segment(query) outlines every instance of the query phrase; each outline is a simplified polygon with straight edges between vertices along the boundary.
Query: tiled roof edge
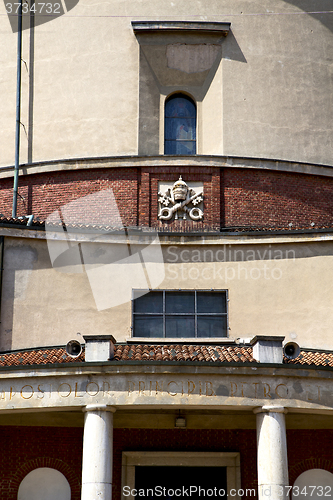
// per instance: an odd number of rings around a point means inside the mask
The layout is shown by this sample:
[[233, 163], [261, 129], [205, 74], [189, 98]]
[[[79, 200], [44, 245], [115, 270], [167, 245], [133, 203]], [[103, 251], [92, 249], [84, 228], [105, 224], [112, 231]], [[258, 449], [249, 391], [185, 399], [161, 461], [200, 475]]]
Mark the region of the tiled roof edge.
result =
[[[213, 366], [256, 366], [271, 367], [316, 368], [333, 370], [333, 352], [329, 351], [309, 349], [302, 349], [300, 355], [294, 359], [284, 358], [282, 364], [259, 363], [253, 358], [252, 347], [241, 345], [226, 345], [174, 344], [153, 345], [145, 344], [115, 344], [113, 360], [103, 362], [94, 362], [94, 364], [111, 364], [127, 365], [140, 364], [153, 365], [167, 364], [186, 366], [208, 365]], [[72, 357], [67, 354], [64, 346], [56, 346], [36, 348], [30, 348], [13, 351], [0, 352], [0, 368], [21, 368], [37, 366], [44, 367], [50, 366], [54, 367], [66, 364], [85, 365], [84, 350], [84, 345], [82, 345], [82, 351], [78, 357]]]
[[[54, 349], [61, 349], [65, 350], [66, 346], [62, 345], [47, 345], [49, 346], [34, 347], [30, 347], [18, 349], [13, 349], [2, 351], [0, 351], [0, 357], [7, 354], [24, 353], [26, 352], [39, 351]], [[85, 341], [81, 342], [81, 345], [84, 350], [85, 347]]]

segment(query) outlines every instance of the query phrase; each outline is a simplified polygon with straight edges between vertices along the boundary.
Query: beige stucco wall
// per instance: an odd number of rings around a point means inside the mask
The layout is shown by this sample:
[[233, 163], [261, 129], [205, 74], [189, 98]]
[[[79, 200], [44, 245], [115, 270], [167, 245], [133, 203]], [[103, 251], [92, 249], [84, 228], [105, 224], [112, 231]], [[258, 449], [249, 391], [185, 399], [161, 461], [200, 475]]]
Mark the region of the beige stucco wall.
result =
[[[332, 51], [332, 14], [305, 14], [295, 0], [239, 0], [190, 2], [186, 0], [174, 2], [133, 2], [113, 0], [96, 3], [80, 0], [77, 6], [64, 16], [36, 27], [32, 38], [29, 30], [23, 31], [23, 49], [22, 98], [21, 162], [68, 158], [146, 154], [158, 154], [162, 152], [163, 97], [178, 88], [187, 91], [198, 100], [198, 153], [282, 159], [332, 165], [332, 88], [330, 55]], [[183, 20], [231, 22], [231, 32], [221, 43], [222, 57], [207, 75], [199, 72], [188, 80], [187, 73], [173, 69], [163, 69], [157, 74], [132, 31], [131, 20]], [[12, 32], [2, 4], [0, 25], [3, 49], [0, 54], [2, 111], [0, 115], [1, 147], [0, 165], [12, 165], [14, 161], [16, 71], [16, 35]], [[330, 2], [326, 0], [311, 1], [311, 12], [330, 10]], [[175, 82], [167, 78], [171, 73], [181, 78]], [[144, 121], [147, 110], [151, 120]]]
[[[163, 252], [163, 263], [158, 266], [152, 263], [153, 254], [142, 253], [150, 283], [154, 280], [152, 288], [181, 289], [227, 289], [229, 299], [229, 335], [231, 339], [250, 338], [256, 335], [284, 335], [287, 341], [295, 341], [302, 347], [332, 349], [331, 326], [333, 319], [333, 242], [329, 235], [306, 236], [222, 238], [212, 239], [198, 238], [195, 245], [190, 239], [163, 236], [160, 242]], [[93, 242], [82, 241], [81, 250], [85, 265], [64, 266], [61, 260], [54, 260], [52, 266], [45, 237], [42, 232], [22, 231], [20, 237], [5, 237], [5, 244], [0, 339], [0, 350], [49, 345], [63, 345], [73, 338], [83, 342], [82, 335], [111, 334], [120, 342], [131, 337], [131, 288], [145, 288], [146, 281], [138, 276], [132, 264], [124, 264], [117, 279], [109, 263], [113, 259], [120, 259], [127, 247], [101, 240]], [[117, 300], [123, 292], [125, 288], [126, 300]], [[133, 253], [140, 247], [132, 244]], [[114, 248], [121, 251], [115, 255]]]

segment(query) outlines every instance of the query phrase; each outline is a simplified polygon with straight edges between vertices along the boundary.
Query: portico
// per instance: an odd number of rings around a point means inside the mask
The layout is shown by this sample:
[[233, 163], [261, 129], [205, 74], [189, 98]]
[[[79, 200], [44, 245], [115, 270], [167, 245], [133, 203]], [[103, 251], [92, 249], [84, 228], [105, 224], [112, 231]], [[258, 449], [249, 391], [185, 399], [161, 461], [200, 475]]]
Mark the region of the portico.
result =
[[[178, 363], [172, 362], [139, 364], [113, 359], [112, 361], [68, 364], [54, 369], [52, 365], [40, 367], [37, 371], [26, 366], [19, 369], [7, 369], [1, 375], [1, 418], [29, 418], [47, 412], [53, 415], [84, 416], [82, 483], [82, 500], [110, 500], [112, 494], [113, 432], [116, 422], [116, 429], [150, 429], [156, 433], [164, 429], [178, 433], [182, 439], [184, 430], [175, 428], [176, 415], [185, 415], [186, 432], [196, 429], [224, 429], [233, 433], [238, 429], [257, 429], [257, 482], [259, 490], [259, 499], [266, 499], [268, 491], [271, 500], [278, 500], [285, 495], [289, 483], [286, 429], [286, 413], [292, 426], [301, 428], [300, 419], [328, 418], [333, 412], [333, 400], [331, 392], [331, 371], [305, 368], [300, 371], [296, 365], [247, 363], [234, 363], [215, 366], [211, 363]], [[158, 453], [142, 456], [133, 442], [133, 455], [123, 452], [123, 486], [134, 486], [135, 467], [139, 465], [198, 464], [202, 466], [212, 463], [227, 468], [227, 487], [241, 490], [249, 486], [242, 478], [242, 460], [250, 460], [238, 452], [231, 457], [230, 451], [211, 452], [210, 457], [201, 455], [202, 447], [192, 453], [191, 461], [187, 461], [185, 449], [169, 459], [170, 449], [161, 445]], [[226, 450], [222, 440], [220, 450]]]

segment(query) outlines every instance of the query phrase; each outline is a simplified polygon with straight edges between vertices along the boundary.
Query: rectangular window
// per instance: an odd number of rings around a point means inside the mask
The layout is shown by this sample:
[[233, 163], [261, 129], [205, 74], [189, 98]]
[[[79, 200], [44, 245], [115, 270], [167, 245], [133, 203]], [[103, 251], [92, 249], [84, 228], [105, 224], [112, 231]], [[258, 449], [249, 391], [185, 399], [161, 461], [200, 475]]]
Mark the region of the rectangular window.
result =
[[185, 291], [164, 290], [160, 291], [134, 290], [133, 297], [133, 337], [154, 338], [200, 338], [227, 337], [227, 291]]

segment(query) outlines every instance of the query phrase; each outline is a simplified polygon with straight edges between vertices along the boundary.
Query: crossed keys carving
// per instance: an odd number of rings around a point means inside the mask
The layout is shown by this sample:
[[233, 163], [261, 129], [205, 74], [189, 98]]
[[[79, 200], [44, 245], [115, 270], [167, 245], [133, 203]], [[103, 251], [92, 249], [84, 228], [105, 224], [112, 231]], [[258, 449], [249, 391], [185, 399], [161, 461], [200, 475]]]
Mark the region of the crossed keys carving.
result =
[[[158, 193], [159, 197], [158, 200], [161, 205], [165, 205], [160, 210], [158, 216], [159, 220], [170, 220], [175, 213], [175, 221], [180, 217], [183, 219], [187, 219], [187, 213], [191, 220], [201, 220], [203, 217], [203, 211], [197, 206], [203, 199], [203, 192], [195, 193], [195, 190], [189, 188], [187, 184], [183, 181], [181, 175], [179, 180], [175, 182], [172, 188], [168, 188], [163, 194], [160, 190]], [[188, 207], [189, 204], [195, 205], [192, 208]]]

